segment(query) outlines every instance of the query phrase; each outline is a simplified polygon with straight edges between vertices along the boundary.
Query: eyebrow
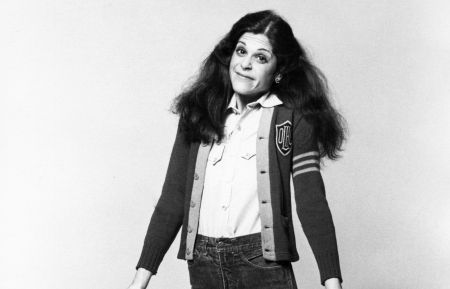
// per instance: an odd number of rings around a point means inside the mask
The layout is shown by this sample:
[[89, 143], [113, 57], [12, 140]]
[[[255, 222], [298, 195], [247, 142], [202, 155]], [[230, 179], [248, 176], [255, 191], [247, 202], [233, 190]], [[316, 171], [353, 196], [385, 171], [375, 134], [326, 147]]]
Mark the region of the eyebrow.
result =
[[[266, 51], [271, 55], [274, 55], [272, 54], [274, 53], [269, 50], [264, 48], [260, 48], [257, 50], [261, 50]], [[245, 45], [246, 47], [246, 43], [244, 41], [240, 40], [239, 39], [238, 44], [239, 42]]]

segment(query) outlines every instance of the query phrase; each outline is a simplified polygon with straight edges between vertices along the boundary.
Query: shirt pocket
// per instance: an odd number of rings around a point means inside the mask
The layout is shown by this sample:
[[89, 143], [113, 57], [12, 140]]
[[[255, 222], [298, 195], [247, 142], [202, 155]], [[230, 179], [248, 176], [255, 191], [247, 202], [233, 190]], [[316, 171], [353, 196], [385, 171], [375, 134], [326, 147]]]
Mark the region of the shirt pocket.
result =
[[222, 160], [224, 150], [225, 146], [223, 143], [214, 143], [213, 147], [212, 147], [208, 157], [208, 162], [210, 162], [214, 165], [215, 165], [220, 161]]
[[250, 138], [250, 139], [243, 141], [241, 145], [240, 153], [240, 157], [246, 160], [249, 160], [256, 156], [256, 142], [254, 138]]

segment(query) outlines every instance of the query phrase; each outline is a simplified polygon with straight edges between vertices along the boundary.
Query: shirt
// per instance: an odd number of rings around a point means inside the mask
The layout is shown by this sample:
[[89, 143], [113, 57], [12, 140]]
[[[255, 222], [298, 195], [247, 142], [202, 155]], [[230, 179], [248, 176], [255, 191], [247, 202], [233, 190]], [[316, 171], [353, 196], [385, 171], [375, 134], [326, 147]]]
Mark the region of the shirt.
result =
[[225, 120], [224, 139], [220, 142], [215, 142], [212, 147], [207, 162], [202, 200], [200, 209], [199, 234], [211, 237], [234, 237], [261, 232], [261, 222], [259, 214], [259, 203], [257, 191], [256, 158], [256, 141], [259, 122], [262, 112], [261, 107], [271, 107], [282, 103], [276, 95], [267, 93], [257, 100], [247, 104], [243, 112], [239, 114], [236, 95], [231, 98], [228, 108], [228, 114]]

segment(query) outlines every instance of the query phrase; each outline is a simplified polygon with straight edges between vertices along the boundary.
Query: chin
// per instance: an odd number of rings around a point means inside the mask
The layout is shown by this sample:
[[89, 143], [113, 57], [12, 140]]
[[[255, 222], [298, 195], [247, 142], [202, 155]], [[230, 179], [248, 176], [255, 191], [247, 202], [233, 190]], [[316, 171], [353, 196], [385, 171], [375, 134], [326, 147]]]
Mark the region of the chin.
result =
[[258, 89], [252, 88], [254, 87], [249, 87], [249, 85], [247, 84], [238, 83], [240, 84], [233, 84], [233, 88], [234, 92], [240, 95], [254, 95], [258, 93]]
[[239, 95], [244, 96], [252, 97], [254, 96], [258, 96], [264, 94], [264, 91], [263, 91], [256, 89], [247, 89], [233, 88], [234, 92]]

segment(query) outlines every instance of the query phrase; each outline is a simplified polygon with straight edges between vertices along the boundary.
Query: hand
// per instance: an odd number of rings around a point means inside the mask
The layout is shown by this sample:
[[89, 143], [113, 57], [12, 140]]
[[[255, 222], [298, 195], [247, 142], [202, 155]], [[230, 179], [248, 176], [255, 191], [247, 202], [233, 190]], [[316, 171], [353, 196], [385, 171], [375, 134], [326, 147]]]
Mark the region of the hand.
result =
[[138, 268], [138, 269], [134, 278], [134, 279], [131, 284], [127, 289], [145, 289], [147, 286], [153, 274], [149, 271], [143, 268]]
[[330, 278], [326, 280], [325, 281], [325, 288], [328, 289], [342, 289], [341, 284], [338, 278]]
[[136, 284], [132, 283], [127, 289], [144, 289], [142, 288]]

